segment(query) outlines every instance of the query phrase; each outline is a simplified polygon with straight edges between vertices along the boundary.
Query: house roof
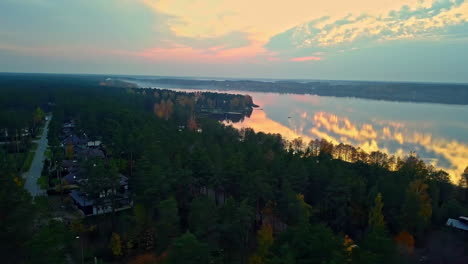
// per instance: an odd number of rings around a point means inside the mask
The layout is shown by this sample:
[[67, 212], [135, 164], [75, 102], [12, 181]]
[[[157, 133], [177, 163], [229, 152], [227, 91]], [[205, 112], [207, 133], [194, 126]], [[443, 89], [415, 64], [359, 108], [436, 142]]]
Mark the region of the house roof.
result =
[[75, 135], [70, 135], [61, 142], [66, 145], [67, 144], [79, 145], [83, 145], [87, 143], [87, 140], [85, 139], [83, 139]]
[[83, 179], [82, 177], [82, 173], [81, 173], [78, 171], [73, 171], [75, 172], [71, 172], [62, 178], [63, 181], [65, 181], [69, 184], [75, 184], [79, 182], [79, 181]]
[[69, 168], [74, 167], [78, 165], [76, 160], [64, 160], [61, 162], [61, 166], [64, 168]]
[[89, 149], [86, 151], [86, 155], [90, 157], [95, 157], [104, 158], [105, 156], [104, 152], [102, 150], [98, 149]]
[[91, 206], [95, 203], [94, 202], [87, 199], [86, 198], [83, 193], [78, 190], [72, 190], [70, 194], [70, 195], [74, 200], [76, 202], [81, 206]]
[[468, 224], [466, 224], [459, 220], [455, 219], [449, 218], [446, 223], [446, 225], [451, 227], [466, 231], [468, 231]]

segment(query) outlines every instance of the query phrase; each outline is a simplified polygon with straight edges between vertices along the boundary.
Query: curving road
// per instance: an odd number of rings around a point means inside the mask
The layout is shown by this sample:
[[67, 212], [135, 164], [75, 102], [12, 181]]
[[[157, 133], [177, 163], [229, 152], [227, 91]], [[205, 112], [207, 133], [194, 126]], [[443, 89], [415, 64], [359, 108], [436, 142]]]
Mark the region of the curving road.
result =
[[43, 129], [42, 134], [39, 140], [35, 141], [38, 145], [29, 171], [24, 173], [23, 176], [26, 180], [24, 187], [26, 190], [30, 192], [33, 197], [42, 195], [46, 195], [46, 191], [41, 189], [37, 183], [37, 181], [41, 175], [42, 170], [45, 158], [45, 152], [47, 148], [48, 144], [47, 136], [48, 132], [48, 127], [52, 116], [48, 116], [47, 120]]

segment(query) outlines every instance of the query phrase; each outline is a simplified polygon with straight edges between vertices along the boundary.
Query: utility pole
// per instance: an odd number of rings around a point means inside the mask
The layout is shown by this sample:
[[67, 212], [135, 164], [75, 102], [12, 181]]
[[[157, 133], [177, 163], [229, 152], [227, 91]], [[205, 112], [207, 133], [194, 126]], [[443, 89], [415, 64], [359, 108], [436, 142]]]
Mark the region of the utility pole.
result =
[[77, 239], [80, 239], [81, 249], [81, 263], [84, 264], [84, 251], [83, 242], [83, 238], [82, 238], [79, 236], [74, 237]]

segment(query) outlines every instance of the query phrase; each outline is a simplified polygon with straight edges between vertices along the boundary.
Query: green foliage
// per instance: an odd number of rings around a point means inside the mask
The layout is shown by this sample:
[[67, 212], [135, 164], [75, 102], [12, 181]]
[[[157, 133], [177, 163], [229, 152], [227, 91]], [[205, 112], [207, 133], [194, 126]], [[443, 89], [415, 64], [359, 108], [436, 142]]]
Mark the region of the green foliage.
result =
[[291, 227], [282, 234], [279, 237], [275, 244], [272, 255], [271, 255], [266, 263], [312, 263], [320, 264], [325, 263], [344, 263], [344, 255], [343, 242], [335, 236], [329, 228], [321, 224], [315, 224], [311, 225], [306, 223], [295, 227]]
[[405, 201], [402, 208], [402, 214], [403, 218], [406, 228], [410, 231], [419, 233], [423, 231], [430, 224], [430, 220], [432, 215], [432, 208], [430, 196], [427, 194], [428, 185], [421, 180], [416, 180], [411, 182], [407, 189]]
[[[34, 216], [34, 208], [31, 203], [31, 197], [15, 179], [15, 177], [11, 174], [4, 174], [0, 175], [0, 223], [0, 255], [5, 263], [17, 263], [27, 251], [25, 243], [29, 240], [32, 235], [32, 231]], [[4, 171], [8, 169], [3, 168]]]
[[30, 263], [44, 264], [53, 263], [68, 263], [66, 255], [71, 242], [74, 238], [70, 231], [60, 222], [52, 221], [35, 233], [31, 240], [27, 244], [28, 251], [27, 262]]
[[180, 231], [180, 222], [178, 212], [177, 202], [174, 198], [170, 198], [160, 202], [157, 207], [158, 215], [158, 220], [156, 225], [157, 251], [160, 252], [164, 251], [170, 244], [172, 240], [179, 235]]
[[390, 235], [387, 230], [383, 214], [383, 208], [384, 206], [381, 193], [378, 193], [374, 201], [374, 205], [371, 209], [369, 215], [369, 226], [368, 231], [362, 243], [362, 248], [357, 249], [357, 252], [354, 252], [354, 258], [357, 263], [393, 263], [394, 259], [393, 259], [395, 252], [395, 247]]
[[174, 240], [169, 252], [167, 264], [199, 264], [210, 263], [210, 257], [209, 250], [207, 245], [197, 240], [197, 239], [191, 232], [187, 232]]
[[395, 245], [386, 228], [378, 226], [377, 227], [371, 228], [365, 237], [362, 243], [362, 249], [358, 249], [358, 259], [362, 259], [360, 263], [386, 263], [390, 264], [395, 262], [394, 255], [395, 257]]
[[189, 212], [190, 212], [188, 219], [189, 228], [194, 235], [198, 238], [209, 243], [212, 248], [216, 248], [219, 242], [219, 236], [218, 217], [218, 213], [215, 202], [210, 198], [206, 196], [199, 196], [192, 201]]
[[25, 172], [29, 170], [30, 168], [35, 155], [35, 151], [28, 151], [22, 167], [22, 171]]

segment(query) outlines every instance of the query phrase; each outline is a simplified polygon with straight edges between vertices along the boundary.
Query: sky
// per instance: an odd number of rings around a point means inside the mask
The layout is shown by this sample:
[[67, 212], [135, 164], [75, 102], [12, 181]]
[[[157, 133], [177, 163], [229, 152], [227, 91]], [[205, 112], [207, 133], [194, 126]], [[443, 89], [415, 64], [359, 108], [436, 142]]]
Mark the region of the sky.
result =
[[86, 73], [254, 78], [293, 79], [365, 80], [443, 82], [468, 82], [468, 0], [251, 0], [24, 0], [0, 0], [0, 72]]

